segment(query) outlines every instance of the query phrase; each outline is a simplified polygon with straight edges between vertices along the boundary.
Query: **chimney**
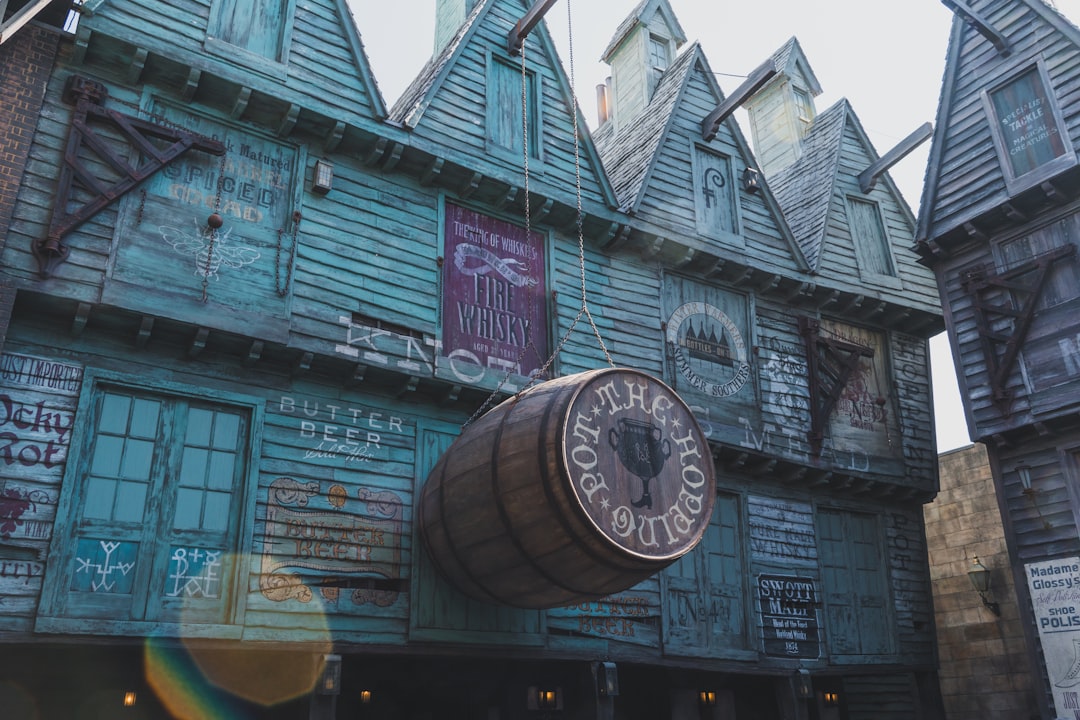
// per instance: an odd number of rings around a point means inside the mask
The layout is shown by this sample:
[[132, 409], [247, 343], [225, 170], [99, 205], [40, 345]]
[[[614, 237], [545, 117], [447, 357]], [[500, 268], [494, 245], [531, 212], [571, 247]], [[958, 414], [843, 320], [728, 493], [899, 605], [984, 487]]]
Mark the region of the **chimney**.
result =
[[648, 0], [639, 5], [621, 24], [600, 59], [611, 67], [612, 74], [605, 91], [607, 120], [615, 122], [615, 131], [629, 123], [647, 108], [660, 78], [671, 63], [678, 49], [686, 40], [685, 34], [674, 15], [667, 0]]
[[598, 84], [596, 87], [596, 98], [598, 114], [598, 127], [603, 125], [608, 122], [611, 116], [609, 104], [611, 91], [611, 76], [606, 78], [605, 83]]
[[435, 34], [433, 57], [439, 55], [452, 40], [480, 0], [436, 0], [436, 11]]

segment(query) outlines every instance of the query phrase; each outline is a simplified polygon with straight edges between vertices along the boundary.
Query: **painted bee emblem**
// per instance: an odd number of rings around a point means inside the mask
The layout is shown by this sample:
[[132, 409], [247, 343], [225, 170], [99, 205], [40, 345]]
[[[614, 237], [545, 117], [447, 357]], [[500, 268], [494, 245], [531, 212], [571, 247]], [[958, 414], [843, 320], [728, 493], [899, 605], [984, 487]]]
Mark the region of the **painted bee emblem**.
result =
[[231, 230], [215, 231], [212, 243], [210, 232], [201, 227], [196, 219], [193, 233], [186, 233], [182, 229], [170, 226], [159, 226], [162, 237], [178, 254], [192, 257], [195, 266], [194, 274], [205, 279], [217, 278], [221, 266], [237, 269], [255, 262], [261, 255], [255, 248], [235, 243], [231, 238]]

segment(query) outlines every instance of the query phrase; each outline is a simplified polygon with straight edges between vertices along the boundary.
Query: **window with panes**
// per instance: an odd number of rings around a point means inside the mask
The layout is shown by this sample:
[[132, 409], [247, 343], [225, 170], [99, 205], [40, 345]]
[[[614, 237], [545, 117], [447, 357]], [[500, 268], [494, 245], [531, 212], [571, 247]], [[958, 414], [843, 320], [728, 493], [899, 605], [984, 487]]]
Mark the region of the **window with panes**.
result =
[[228, 622], [234, 591], [237, 547], [249, 445], [250, 409], [195, 398], [158, 394], [109, 385], [96, 387], [91, 408], [91, 428], [82, 445], [84, 454], [70, 491], [69, 515], [62, 526], [68, 560], [51, 580], [60, 615], [173, 622]]

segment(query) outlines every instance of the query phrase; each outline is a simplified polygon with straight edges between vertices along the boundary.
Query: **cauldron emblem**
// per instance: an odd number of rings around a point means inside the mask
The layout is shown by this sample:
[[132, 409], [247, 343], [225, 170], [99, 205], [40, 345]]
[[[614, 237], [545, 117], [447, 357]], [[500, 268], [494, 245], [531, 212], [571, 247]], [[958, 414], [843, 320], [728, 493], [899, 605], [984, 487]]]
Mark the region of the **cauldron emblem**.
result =
[[670, 442], [662, 436], [660, 428], [647, 422], [620, 417], [618, 421], [618, 430], [612, 427], [609, 431], [609, 441], [625, 468], [643, 480], [643, 494], [638, 500], [630, 502], [632, 506], [652, 508], [652, 500], [649, 490], [649, 481], [660, 473], [666, 460], [671, 454]]

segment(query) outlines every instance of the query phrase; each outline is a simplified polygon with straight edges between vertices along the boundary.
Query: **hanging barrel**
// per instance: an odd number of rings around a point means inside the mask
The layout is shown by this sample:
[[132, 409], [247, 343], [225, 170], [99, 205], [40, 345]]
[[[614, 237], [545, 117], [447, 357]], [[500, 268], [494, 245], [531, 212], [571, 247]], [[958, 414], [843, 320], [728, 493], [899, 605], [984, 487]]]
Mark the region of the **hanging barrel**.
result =
[[668, 386], [642, 372], [624, 369], [600, 369], [544, 382], [502, 403], [468, 426], [434, 466], [421, 495], [418, 520], [431, 559], [451, 583], [469, 597], [524, 608], [557, 607], [622, 591], [653, 575], [697, 545], [709, 523], [715, 498], [715, 478], [711, 454], [704, 436], [688, 407]]

